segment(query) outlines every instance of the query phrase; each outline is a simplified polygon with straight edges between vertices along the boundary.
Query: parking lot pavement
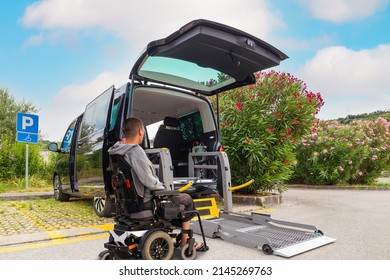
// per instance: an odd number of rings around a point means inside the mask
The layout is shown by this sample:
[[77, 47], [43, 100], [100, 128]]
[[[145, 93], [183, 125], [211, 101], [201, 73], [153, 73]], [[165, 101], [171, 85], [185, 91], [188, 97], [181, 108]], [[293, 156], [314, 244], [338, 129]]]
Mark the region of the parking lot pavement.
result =
[[[295, 256], [294, 259], [301, 260], [313, 259], [318, 260], [390, 260], [390, 239], [385, 233], [390, 231], [390, 225], [387, 221], [390, 214], [388, 203], [390, 199], [390, 188], [370, 190], [366, 188], [354, 189], [318, 189], [292, 188], [283, 194], [283, 203], [270, 209], [270, 213], [274, 219], [313, 225], [324, 232], [326, 236], [337, 239], [335, 243]], [[90, 201], [75, 201], [63, 203], [52, 200], [52, 204], [48, 203], [48, 209], [36, 205], [30, 206], [28, 201], [0, 201], [0, 225], [6, 217], [13, 216], [10, 224], [23, 223], [23, 215], [32, 214], [25, 224], [31, 223], [35, 224], [37, 231], [27, 234], [23, 232], [5, 235], [4, 231], [0, 231], [0, 248], [5, 242], [12, 243], [30, 242], [35, 238], [58, 238], [69, 236], [106, 232], [113, 223], [113, 219], [100, 218], [95, 215]], [[224, 248], [222, 257], [228, 257], [235, 258], [235, 253], [240, 250], [238, 245], [216, 240], [216, 242], [230, 244]], [[56, 225], [49, 221], [57, 221], [63, 219], [59, 227], [53, 229], [40, 227], [38, 221], [42, 221], [46, 215], [51, 215], [52, 219], [46, 219], [45, 224]], [[255, 211], [258, 206], [248, 205], [234, 205], [234, 212], [248, 212]], [[79, 221], [74, 224], [65, 224], [71, 221]], [[218, 249], [222, 247], [217, 244]], [[207, 258], [212, 255], [207, 254]], [[231, 251], [232, 255], [227, 254]], [[74, 218], [79, 215], [78, 219]]]
[[73, 235], [75, 230], [82, 233], [101, 231], [106, 228], [100, 229], [101, 225], [113, 224], [113, 218], [102, 218], [97, 216], [94, 212], [91, 200], [73, 200], [70, 202], [58, 202], [43, 193], [17, 194], [13, 196], [10, 194], [0, 196], [0, 246], [12, 243], [33, 241], [35, 239], [44, 240], [64, 235]]

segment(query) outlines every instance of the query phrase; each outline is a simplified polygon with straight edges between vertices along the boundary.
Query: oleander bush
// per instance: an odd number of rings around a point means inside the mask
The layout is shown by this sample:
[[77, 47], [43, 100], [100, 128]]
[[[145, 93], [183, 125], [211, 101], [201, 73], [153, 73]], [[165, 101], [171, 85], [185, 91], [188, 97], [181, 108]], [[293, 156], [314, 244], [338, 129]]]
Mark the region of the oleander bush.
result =
[[318, 123], [315, 131], [302, 139], [300, 144], [297, 148], [297, 164], [294, 169], [294, 174], [291, 181], [295, 183], [322, 184], [369, 184], [373, 182], [388, 165], [390, 161], [390, 143], [389, 122], [385, 119], [380, 117], [374, 121], [365, 121], [361, 120], [355, 121], [349, 124], [341, 124], [337, 121], [322, 121]]
[[[229, 157], [233, 185], [240, 185], [254, 178], [255, 183], [239, 191], [247, 193], [265, 192], [273, 190], [275, 186], [288, 180], [292, 174], [295, 157], [295, 148], [304, 135], [308, 134], [317, 120], [315, 116], [324, 103], [319, 92], [315, 94], [308, 90], [305, 83], [290, 74], [272, 71], [256, 73], [257, 80], [256, 84], [229, 91], [220, 96], [220, 107], [222, 143]], [[279, 193], [284, 189], [279, 188]]]

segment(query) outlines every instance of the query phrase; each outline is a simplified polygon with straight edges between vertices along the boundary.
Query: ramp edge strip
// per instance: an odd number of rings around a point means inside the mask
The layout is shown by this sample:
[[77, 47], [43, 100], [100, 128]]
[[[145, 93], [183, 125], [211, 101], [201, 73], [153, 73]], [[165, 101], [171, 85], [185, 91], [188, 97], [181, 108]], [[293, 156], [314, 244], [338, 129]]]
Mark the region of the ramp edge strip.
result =
[[277, 255], [288, 258], [299, 254], [308, 251], [328, 244], [336, 241], [336, 239], [325, 236], [322, 236], [317, 238], [306, 241], [290, 246], [285, 247], [274, 251], [274, 255]]

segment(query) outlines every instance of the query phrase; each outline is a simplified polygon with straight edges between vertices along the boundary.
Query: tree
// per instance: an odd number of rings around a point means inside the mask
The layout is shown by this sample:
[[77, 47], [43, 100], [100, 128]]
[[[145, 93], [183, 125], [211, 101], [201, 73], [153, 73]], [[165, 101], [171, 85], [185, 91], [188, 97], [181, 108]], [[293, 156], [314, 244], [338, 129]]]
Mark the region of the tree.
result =
[[37, 113], [38, 109], [31, 102], [22, 100], [21, 102], [17, 102], [11, 94], [5, 89], [0, 88], [0, 140], [2, 135], [7, 135], [11, 139], [15, 139], [16, 133], [16, 116], [17, 112], [30, 113]]
[[[17, 112], [30, 113], [35, 113], [39, 110], [30, 102], [24, 102], [26, 101], [17, 102], [12, 95], [9, 94], [8, 90], [0, 88], [0, 179], [6, 179], [23, 178], [25, 170], [25, 144], [16, 142], [15, 140], [16, 136], [16, 116]], [[31, 175], [37, 175], [42, 178], [46, 176], [47, 165], [43, 160], [39, 153], [40, 148], [39, 145], [32, 145], [29, 149], [29, 170]]]
[[255, 183], [241, 190], [247, 193], [254, 193], [258, 191], [269, 191], [276, 185], [284, 182], [289, 179], [293, 171], [293, 167], [295, 160], [295, 147], [303, 136], [308, 134], [317, 120], [315, 116], [324, 104], [320, 94], [308, 91], [305, 83], [289, 74], [272, 71], [257, 73], [257, 84], [229, 91], [221, 95], [220, 100], [222, 142], [228, 155], [231, 168], [233, 185], [239, 185], [254, 178]]

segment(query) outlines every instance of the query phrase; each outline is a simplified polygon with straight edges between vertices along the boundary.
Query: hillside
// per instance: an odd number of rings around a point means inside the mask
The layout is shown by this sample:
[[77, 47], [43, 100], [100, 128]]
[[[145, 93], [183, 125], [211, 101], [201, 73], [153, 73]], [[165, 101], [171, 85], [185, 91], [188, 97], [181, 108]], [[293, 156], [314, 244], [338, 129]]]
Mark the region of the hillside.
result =
[[345, 124], [351, 123], [352, 121], [361, 119], [362, 120], [375, 120], [380, 117], [387, 119], [389, 122], [390, 120], [390, 110], [385, 110], [387, 111], [376, 111], [371, 113], [367, 113], [355, 115], [348, 115], [347, 117], [343, 118], [339, 118], [337, 119], [340, 123]]

